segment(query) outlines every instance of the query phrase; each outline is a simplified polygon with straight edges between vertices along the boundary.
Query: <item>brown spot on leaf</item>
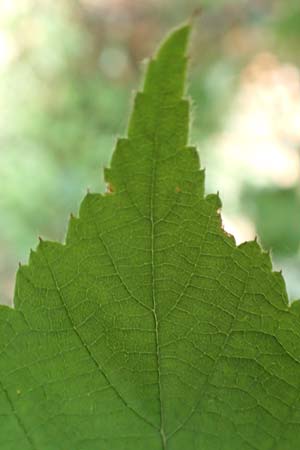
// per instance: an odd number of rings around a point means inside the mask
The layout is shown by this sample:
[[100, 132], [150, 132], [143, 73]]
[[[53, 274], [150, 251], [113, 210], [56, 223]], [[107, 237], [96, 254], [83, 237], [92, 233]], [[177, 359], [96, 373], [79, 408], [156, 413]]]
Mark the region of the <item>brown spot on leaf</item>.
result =
[[115, 190], [113, 186], [109, 183], [108, 183], [106, 187], [106, 192], [109, 193], [113, 193]]

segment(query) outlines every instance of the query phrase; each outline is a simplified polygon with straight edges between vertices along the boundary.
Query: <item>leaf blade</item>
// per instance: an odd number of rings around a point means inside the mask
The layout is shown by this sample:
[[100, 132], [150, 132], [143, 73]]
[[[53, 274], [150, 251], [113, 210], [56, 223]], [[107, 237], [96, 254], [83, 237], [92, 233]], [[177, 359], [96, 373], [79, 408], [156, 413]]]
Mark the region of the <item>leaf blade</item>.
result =
[[77, 450], [112, 449], [176, 450], [187, 448], [193, 450], [236, 450], [240, 449], [285, 450], [299, 446], [300, 335], [299, 330], [299, 303], [289, 308], [282, 276], [273, 272], [269, 256], [263, 253], [255, 241], [237, 247], [233, 237], [223, 231], [219, 210], [221, 203], [217, 195], [204, 196], [204, 172], [200, 170], [197, 151], [188, 145], [189, 103], [183, 98], [189, 25], [184, 25], [169, 36], [149, 65], [143, 92], [137, 94], [127, 138], [119, 140], [106, 178], [113, 190], [109, 195], [88, 194], [81, 205], [79, 219], [71, 218], [65, 245], [41, 241], [36, 251], [31, 253], [29, 264], [20, 268], [16, 277], [15, 310], [0, 308], [0, 443], [3, 450], [63, 450], [67, 447]]

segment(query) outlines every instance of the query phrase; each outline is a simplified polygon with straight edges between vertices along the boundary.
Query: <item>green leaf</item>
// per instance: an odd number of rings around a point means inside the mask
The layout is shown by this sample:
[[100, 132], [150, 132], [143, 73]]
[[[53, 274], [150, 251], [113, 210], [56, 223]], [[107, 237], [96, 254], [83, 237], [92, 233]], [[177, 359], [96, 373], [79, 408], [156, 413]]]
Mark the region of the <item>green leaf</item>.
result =
[[0, 449], [5, 450], [289, 450], [300, 448], [300, 330], [298, 301], [289, 307], [282, 274], [272, 272], [270, 257], [254, 241], [236, 246], [234, 238], [222, 229], [219, 198], [215, 195], [203, 196], [204, 172], [200, 171], [197, 151], [188, 145], [189, 102], [183, 98], [186, 63], [185, 53], [190, 27], [186, 24], [171, 34], [149, 65], [143, 91], [136, 96], [127, 138], [119, 140], [106, 177], [111, 191], [103, 195], [88, 194], [81, 205], [79, 218], [71, 218], [65, 245], [41, 241], [36, 251], [31, 253], [29, 264], [18, 270], [14, 299], [15, 309], [0, 307]]

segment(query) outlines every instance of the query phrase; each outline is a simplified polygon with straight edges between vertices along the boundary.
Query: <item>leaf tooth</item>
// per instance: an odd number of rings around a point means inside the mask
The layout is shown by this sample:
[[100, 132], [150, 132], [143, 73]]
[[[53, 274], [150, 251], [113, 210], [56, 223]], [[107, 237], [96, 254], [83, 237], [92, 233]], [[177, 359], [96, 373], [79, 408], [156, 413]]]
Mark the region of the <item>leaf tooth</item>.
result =
[[265, 265], [268, 269], [272, 270], [272, 263], [271, 258], [269, 252], [267, 252], [263, 249], [262, 248], [257, 239], [252, 240], [244, 242], [237, 246], [243, 251], [245, 255], [255, 259], [258, 263], [260, 265]]
[[215, 193], [217, 194], [208, 194], [204, 199], [212, 205], [217, 212], [222, 206], [222, 202], [220, 198], [219, 193]]

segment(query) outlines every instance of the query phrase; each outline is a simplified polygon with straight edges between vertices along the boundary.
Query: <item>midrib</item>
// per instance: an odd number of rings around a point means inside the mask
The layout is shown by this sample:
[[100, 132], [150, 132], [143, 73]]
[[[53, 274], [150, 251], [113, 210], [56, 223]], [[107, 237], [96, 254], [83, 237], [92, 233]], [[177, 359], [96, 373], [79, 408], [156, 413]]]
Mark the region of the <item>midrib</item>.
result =
[[157, 132], [155, 132], [153, 150], [153, 156], [152, 154], [153, 161], [151, 182], [150, 205], [150, 215], [151, 237], [151, 275], [152, 297], [152, 310], [155, 328], [155, 350], [157, 367], [158, 381], [158, 388], [160, 408], [160, 433], [163, 450], [167, 450], [167, 440], [165, 432], [164, 423], [163, 401], [162, 396], [161, 369], [160, 340], [159, 342], [159, 324], [157, 314], [156, 288], [155, 265], [155, 219], [154, 215], [155, 207], [155, 191], [156, 193], [157, 165], [156, 157], [157, 151]]

